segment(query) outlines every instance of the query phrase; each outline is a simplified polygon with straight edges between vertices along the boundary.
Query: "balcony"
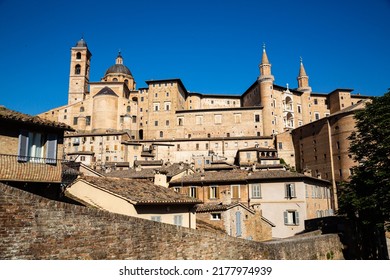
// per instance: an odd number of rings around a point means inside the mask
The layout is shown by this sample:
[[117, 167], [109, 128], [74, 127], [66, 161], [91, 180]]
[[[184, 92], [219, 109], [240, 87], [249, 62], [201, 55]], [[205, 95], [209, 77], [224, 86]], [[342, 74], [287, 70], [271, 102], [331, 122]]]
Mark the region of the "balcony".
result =
[[9, 181], [32, 182], [36, 182], [59, 183], [62, 181], [62, 165], [61, 160], [53, 159], [42, 158], [32, 157], [25, 157], [21, 158], [16, 155], [10, 155], [0, 154], [0, 181]]

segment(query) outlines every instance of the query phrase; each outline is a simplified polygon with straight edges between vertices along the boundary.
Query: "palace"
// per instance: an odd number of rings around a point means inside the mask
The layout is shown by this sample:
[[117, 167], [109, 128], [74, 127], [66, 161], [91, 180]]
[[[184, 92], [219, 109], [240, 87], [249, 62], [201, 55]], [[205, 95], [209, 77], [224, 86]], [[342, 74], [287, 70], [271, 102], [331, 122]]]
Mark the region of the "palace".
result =
[[[221, 95], [190, 92], [179, 78], [146, 81], [147, 87], [137, 89], [133, 74], [125, 64], [120, 52], [113, 65], [109, 67], [100, 81], [90, 82], [91, 53], [85, 40], [81, 38], [71, 50], [69, 81], [68, 104], [42, 113], [40, 117], [50, 120], [65, 123], [74, 128], [75, 132], [65, 134], [64, 153], [68, 159], [80, 161], [96, 169], [130, 167], [153, 162], [167, 163], [184, 162], [194, 164], [195, 168], [201, 169], [214, 162], [236, 163], [238, 151], [254, 148], [276, 150], [286, 163], [300, 171], [307, 169], [320, 169], [302, 162], [304, 153], [296, 157], [297, 149], [294, 145], [291, 131], [297, 128], [310, 130], [310, 124], [322, 119], [326, 119], [368, 98], [357, 94], [351, 94], [352, 89], [337, 89], [327, 94], [313, 92], [309, 84], [309, 80], [301, 58], [297, 80], [297, 88], [293, 89], [275, 84], [271, 69], [271, 64], [264, 46], [259, 67], [259, 75], [249, 87], [240, 95]], [[311, 146], [306, 141], [305, 148]]]

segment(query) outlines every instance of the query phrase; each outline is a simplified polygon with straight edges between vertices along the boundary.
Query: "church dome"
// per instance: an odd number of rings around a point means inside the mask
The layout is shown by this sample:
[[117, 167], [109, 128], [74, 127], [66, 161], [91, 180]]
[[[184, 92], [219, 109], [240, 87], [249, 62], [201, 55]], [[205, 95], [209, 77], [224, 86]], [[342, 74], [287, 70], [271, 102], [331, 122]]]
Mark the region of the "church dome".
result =
[[108, 68], [105, 74], [106, 75], [113, 73], [120, 73], [129, 75], [133, 76], [132, 75], [130, 71], [129, 68], [122, 64], [115, 64]]
[[123, 63], [123, 59], [120, 52], [119, 53], [116, 59], [116, 64], [115, 64], [108, 68], [105, 74], [105, 75], [112, 74], [124, 74], [132, 76], [132, 74], [128, 67], [126, 67]]

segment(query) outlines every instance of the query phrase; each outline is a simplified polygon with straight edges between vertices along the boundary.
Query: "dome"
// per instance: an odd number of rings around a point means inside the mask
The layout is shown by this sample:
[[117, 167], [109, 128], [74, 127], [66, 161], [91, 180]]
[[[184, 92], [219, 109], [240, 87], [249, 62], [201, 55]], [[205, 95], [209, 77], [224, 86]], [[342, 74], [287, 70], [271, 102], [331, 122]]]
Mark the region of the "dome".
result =
[[105, 74], [106, 75], [113, 73], [119, 73], [126, 74], [132, 76], [131, 72], [130, 72], [129, 68], [122, 64], [115, 64], [108, 68]]
[[81, 38], [77, 43], [75, 46], [76, 47], [87, 47], [87, 45], [86, 40], [85, 42], [83, 38]]

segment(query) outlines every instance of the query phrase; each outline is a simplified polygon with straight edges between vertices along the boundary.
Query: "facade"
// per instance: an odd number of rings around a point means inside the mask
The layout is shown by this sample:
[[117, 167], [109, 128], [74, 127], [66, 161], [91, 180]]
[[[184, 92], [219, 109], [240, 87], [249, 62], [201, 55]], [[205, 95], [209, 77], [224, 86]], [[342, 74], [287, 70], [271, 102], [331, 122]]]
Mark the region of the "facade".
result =
[[[257, 80], [241, 94], [231, 95], [222, 95], [195, 93], [188, 91], [180, 79], [148, 80], [146, 88], [137, 89], [135, 79], [129, 68], [125, 64], [120, 52], [113, 66], [109, 67], [100, 81], [94, 83], [89, 80], [92, 55], [85, 41], [81, 38], [71, 50], [68, 100], [68, 104], [40, 114], [43, 118], [67, 123], [75, 129], [75, 133], [67, 134], [65, 139], [65, 153], [70, 154], [93, 149], [95, 155], [91, 157], [91, 163], [85, 157], [85, 162], [99, 169], [116, 162], [126, 162], [131, 168], [136, 160], [157, 160], [193, 163], [202, 159], [203, 162], [223, 159], [233, 164], [237, 150], [257, 146], [265, 148], [275, 148], [275, 136], [327, 116], [367, 97], [352, 95], [350, 90], [336, 90], [328, 94], [313, 93], [302, 61], [300, 62], [297, 89], [275, 85], [271, 69], [271, 65], [264, 47]], [[97, 138], [117, 133], [121, 139], [105, 140], [104, 144]], [[288, 164], [292, 162], [290, 153], [285, 160]], [[85, 144], [74, 144], [81, 143], [83, 138], [87, 138]], [[97, 147], [95, 142], [101, 143], [102, 147]]]
[[196, 228], [196, 224], [195, 205], [202, 203], [195, 199], [181, 195], [167, 188], [155, 185], [151, 182], [147, 180], [125, 179], [121, 178], [87, 177], [81, 177], [68, 186], [65, 191], [66, 196], [86, 206], [100, 209], [115, 213], [176, 225], [191, 228]]
[[[210, 204], [213, 205], [223, 204], [240, 203], [249, 208], [257, 207], [263, 217], [272, 224], [272, 238], [282, 238], [291, 236], [304, 230], [304, 220], [333, 215], [330, 189], [332, 184], [328, 181], [307, 176], [299, 173], [282, 170], [254, 171], [238, 170], [227, 171], [196, 173], [183, 177], [179, 179], [170, 181], [170, 187], [181, 194], [201, 200], [205, 206]], [[229, 193], [228, 197], [223, 194]]]
[[[258, 208], [260, 207], [249, 208], [242, 203], [236, 202], [237, 203], [223, 204], [209, 204], [199, 205], [196, 210], [197, 216], [197, 221], [202, 221], [204, 226], [206, 224], [215, 229], [219, 229], [231, 236], [257, 241], [263, 241], [272, 239], [272, 230], [273, 224], [261, 216], [261, 212]], [[196, 223], [200, 225], [200, 222]]]
[[0, 107], [0, 181], [8, 183], [13, 185], [20, 184], [24, 186], [36, 184], [60, 184], [63, 180], [62, 176], [63, 145], [64, 132], [73, 130], [68, 125], [61, 123], [53, 122], [36, 117], [10, 110], [4, 107]]
[[[365, 106], [365, 102], [360, 102], [336, 112], [325, 118], [320, 119], [316, 121], [293, 130], [292, 133], [296, 154], [296, 167], [299, 172], [303, 172], [317, 178], [321, 178], [331, 181], [333, 186], [332, 195], [337, 196], [337, 185], [341, 182], [348, 181], [352, 174], [351, 169], [356, 163], [349, 152], [350, 142], [348, 138], [355, 129], [355, 123], [354, 114], [356, 110], [363, 110]], [[335, 202], [334, 209], [338, 209], [337, 201], [337, 197], [332, 200]]]

